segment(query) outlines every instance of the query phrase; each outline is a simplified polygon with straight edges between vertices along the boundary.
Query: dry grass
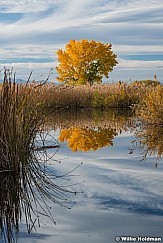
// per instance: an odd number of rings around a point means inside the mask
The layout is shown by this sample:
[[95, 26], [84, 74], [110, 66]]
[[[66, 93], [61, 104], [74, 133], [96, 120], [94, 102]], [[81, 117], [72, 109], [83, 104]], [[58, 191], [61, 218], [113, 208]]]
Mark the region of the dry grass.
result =
[[137, 114], [142, 120], [151, 125], [153, 124], [156, 125], [163, 125], [163, 86], [161, 85], [157, 85], [157, 86], [152, 88], [145, 91], [142, 99], [138, 106], [137, 113]]
[[43, 110], [45, 103], [42, 97], [42, 86], [34, 87], [28, 84], [24, 85], [19, 85], [15, 83], [15, 80], [12, 80], [12, 72], [5, 70], [4, 77], [4, 81], [0, 93], [0, 179], [1, 183], [0, 188], [0, 229], [1, 237], [4, 242], [15, 242], [19, 229], [19, 225], [22, 215], [25, 214], [27, 229], [29, 233], [35, 225], [35, 221], [39, 222], [39, 217], [42, 213], [53, 220], [53, 218], [47, 204], [48, 200], [61, 205], [63, 205], [66, 200], [66, 193], [77, 193], [66, 189], [67, 187], [62, 183], [62, 187], [58, 185], [63, 176], [57, 176], [51, 171], [49, 171], [46, 165], [47, 159], [46, 153], [36, 150], [35, 148], [38, 136], [40, 134], [39, 138], [42, 144], [45, 145], [44, 137], [42, 134], [43, 125], [45, 120], [45, 116]]
[[[153, 86], [155, 85], [144, 85], [140, 83], [130, 83], [132, 84], [123, 83], [117, 82], [119, 83], [105, 84], [95, 84], [91, 86], [89, 85], [68, 86], [66, 85], [56, 85], [48, 83], [41, 85], [40, 93], [41, 97], [41, 101], [44, 101], [44, 107], [46, 111], [53, 111], [57, 109], [64, 108], [100, 108], [104, 109], [111, 108], [123, 108], [134, 107], [140, 103], [146, 94], [153, 90], [153, 91], [162, 85]], [[37, 83], [33, 82], [32, 84], [28, 85], [29, 89], [34, 90], [39, 86]]]
[[11, 79], [10, 74], [5, 71], [4, 83], [0, 92], [0, 145], [0, 170], [15, 170], [15, 172], [19, 172], [20, 166], [24, 166], [26, 163], [34, 146], [34, 140], [39, 127], [43, 122], [45, 118], [42, 112], [43, 105], [40, 101], [41, 99], [39, 90], [30, 89], [29, 85], [19, 85], [14, 82], [12, 83]]
[[90, 86], [91, 85], [69, 86], [58, 86], [51, 84], [47, 84], [43, 86], [42, 92], [42, 96], [45, 101], [46, 105], [46, 110], [49, 106], [49, 110], [54, 110], [62, 108], [104, 108], [102, 109], [109, 108], [127, 108], [135, 105], [139, 103], [142, 98], [143, 94], [150, 88], [146, 87], [137, 85], [122, 83], [117, 83], [115, 84], [98, 84]]
[[8, 242], [14, 242], [14, 235], [19, 231], [19, 222], [21, 218], [22, 211], [25, 212], [27, 223], [32, 222], [31, 215], [32, 208], [31, 203], [32, 190], [31, 186], [37, 165], [34, 164], [37, 160], [33, 151], [35, 144], [35, 139], [39, 126], [43, 123], [44, 119], [42, 111], [42, 105], [39, 98], [40, 94], [34, 90], [29, 89], [28, 85], [19, 85], [15, 83], [15, 79], [12, 81], [12, 72], [5, 70], [4, 77], [4, 81], [0, 91], [0, 173], [1, 183], [0, 192], [1, 196], [0, 201], [0, 226], [2, 238]]

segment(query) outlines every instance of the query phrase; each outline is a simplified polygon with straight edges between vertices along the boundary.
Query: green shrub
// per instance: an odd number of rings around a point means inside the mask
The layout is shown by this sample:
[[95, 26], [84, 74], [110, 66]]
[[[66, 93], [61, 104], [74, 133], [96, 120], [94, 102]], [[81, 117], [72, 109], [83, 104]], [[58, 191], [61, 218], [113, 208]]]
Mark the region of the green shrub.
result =
[[160, 82], [155, 80], [141, 80], [137, 81], [138, 80], [135, 81], [131, 84], [136, 85], [151, 86], [155, 86], [160, 85]]

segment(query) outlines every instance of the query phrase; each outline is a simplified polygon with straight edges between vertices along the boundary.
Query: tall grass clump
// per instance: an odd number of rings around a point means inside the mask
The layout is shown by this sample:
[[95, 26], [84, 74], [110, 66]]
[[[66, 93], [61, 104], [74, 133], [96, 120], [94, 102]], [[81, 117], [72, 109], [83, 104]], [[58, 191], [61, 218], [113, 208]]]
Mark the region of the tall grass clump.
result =
[[91, 107], [92, 99], [93, 93], [92, 95], [93, 90], [88, 87], [88, 85], [73, 86], [61, 85], [63, 86], [58, 86], [51, 84], [46, 84], [43, 88], [43, 95], [45, 102], [45, 110], [49, 111], [53, 111], [62, 108], [76, 108], [87, 107]]
[[151, 125], [163, 125], [163, 86], [161, 85], [156, 85], [158, 86], [149, 89], [144, 92], [143, 98], [138, 106], [137, 111], [138, 116], [148, 124]]
[[99, 85], [95, 87], [95, 91], [93, 95], [92, 105], [93, 107], [110, 108], [128, 108], [135, 104], [137, 104], [139, 101], [140, 94], [137, 89], [137, 88], [132, 86], [125, 83], [117, 83], [113, 84], [109, 84]]
[[[145, 91], [140, 102], [136, 108], [136, 115], [140, 118], [143, 123], [143, 125], [142, 129], [138, 130], [136, 133], [136, 139], [134, 142], [135, 149], [137, 147], [142, 150], [141, 151], [142, 159], [146, 159], [147, 155], [153, 155], [157, 157], [157, 159], [161, 158], [163, 153], [163, 86], [158, 84], [158, 85], [149, 88], [145, 90]], [[157, 161], [155, 165], [157, 168]]]
[[17, 232], [19, 228], [18, 223], [21, 217], [21, 203], [29, 221], [30, 219], [30, 213], [27, 212], [31, 210], [31, 200], [29, 196], [31, 189], [31, 176], [33, 173], [33, 158], [34, 154], [33, 151], [35, 144], [35, 138], [39, 127], [43, 122], [44, 118], [41, 111], [42, 105], [39, 101], [39, 91], [37, 92], [29, 88], [28, 83], [25, 85], [20, 85], [16, 84], [12, 71], [5, 70], [3, 84], [0, 91], [0, 175], [1, 179], [0, 222], [1, 236], [8, 242], [14, 242], [14, 232]]
[[31, 154], [31, 152], [34, 146], [34, 140], [39, 127], [44, 121], [44, 117], [42, 111], [42, 104], [40, 101], [40, 95], [39, 91], [33, 90], [27, 85], [19, 85], [15, 83], [15, 78], [12, 83], [12, 73], [6, 70], [5, 69], [4, 77], [4, 81], [0, 93], [0, 158], [0, 171], [6, 170], [19, 172], [21, 167], [25, 166]]
[[62, 205], [66, 198], [66, 193], [71, 191], [68, 191], [65, 186], [62, 187], [57, 184], [62, 178], [62, 176], [57, 176], [50, 171], [46, 166], [47, 159], [42, 152], [36, 149], [36, 141], [38, 136], [44, 146], [45, 142], [42, 133], [42, 129], [45, 117], [43, 110], [45, 104], [42, 98], [42, 86], [36, 87], [31, 86], [28, 82], [24, 85], [18, 84], [15, 81], [15, 76], [12, 80], [12, 72], [5, 70], [3, 84], [0, 91], [0, 182], [0, 229], [1, 237], [4, 242], [15, 242], [19, 231], [19, 225], [23, 214], [25, 218], [28, 232], [35, 226], [35, 222], [39, 220], [39, 216], [43, 214], [53, 219], [47, 204], [50, 201]]

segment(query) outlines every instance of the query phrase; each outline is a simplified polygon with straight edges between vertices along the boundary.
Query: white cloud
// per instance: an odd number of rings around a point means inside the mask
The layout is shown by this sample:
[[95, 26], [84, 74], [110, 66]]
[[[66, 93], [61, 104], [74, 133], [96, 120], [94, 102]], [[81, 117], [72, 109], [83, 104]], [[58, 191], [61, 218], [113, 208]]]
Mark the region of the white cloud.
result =
[[119, 63], [117, 67], [117, 68], [121, 69], [119, 68], [124, 69], [129, 69], [133, 68], [131, 69], [140, 68], [138, 69], [151, 68], [149, 69], [154, 68], [163, 68], [163, 61], [152, 61], [136, 60], [129, 60], [119, 59], [118, 61]]
[[[148, 1], [148, 8], [146, 8], [146, 4], [142, 1], [132, 1], [128, 2], [124, 1], [116, 2], [118, 1], [102, 1], [100, 5], [97, 0], [81, 1], [72, 0], [72, 1], [64, 0], [66, 1], [54, 1], [50, 0], [46, 1], [42, 0], [34, 1], [29, 1], [25, 0], [21, 1], [13, 1], [1, 1], [1, 7], [6, 7], [6, 11], [10, 12], [11, 10], [17, 12], [28, 12], [28, 7], [32, 11], [46, 11], [48, 8], [53, 10], [48, 14], [46, 13], [41, 16], [43, 17], [38, 18], [37, 14], [29, 15], [25, 15], [22, 19], [17, 22], [13, 24], [6, 24], [0, 25], [0, 30], [2, 38], [5, 37], [16, 36], [14, 37], [20, 38], [20, 36], [31, 36], [35, 33], [39, 34], [43, 32], [45, 34], [52, 33], [58, 30], [63, 30], [63, 36], [64, 34], [64, 28], [87, 27], [90, 31], [92, 27], [96, 26], [97, 29], [104, 28], [111, 31], [115, 29], [118, 30], [120, 29], [125, 31], [126, 30], [139, 29], [141, 25], [133, 25], [132, 20], [133, 17], [134, 23], [138, 21], [138, 22], [142, 23], [144, 21], [143, 18], [148, 18], [147, 22], [150, 21], [149, 16], [150, 18], [162, 17], [160, 10], [161, 5], [161, 1], [157, 1], [157, 5], [154, 5], [155, 1]], [[149, 29], [158, 28], [158, 24], [148, 26]], [[155, 13], [154, 17], [151, 16], [151, 9]], [[101, 22], [101, 25], [96, 25]], [[109, 26], [107, 23], [111, 23]], [[142, 25], [146, 28], [147, 26]], [[116, 25], [112, 23], [117, 23]], [[156, 14], [159, 13], [159, 16]], [[122, 23], [125, 22], [126, 24]]]
[[18, 1], [10, 0], [1, 0], [1, 8], [3, 12], [12, 13], [29, 13], [34, 12], [45, 11], [53, 6], [57, 6], [59, 4], [64, 4], [64, 0], [44, 0], [16, 0]]
[[2, 48], [1, 46], [0, 50], [1, 56], [0, 60], [12, 58], [19, 58], [17, 59], [23, 58], [27, 58], [28, 60], [34, 58], [56, 58], [56, 52], [58, 49], [62, 49], [64, 48], [64, 44], [58, 43], [57, 44], [53, 43], [52, 44], [48, 44], [48, 46], [47, 46], [43, 44], [27, 44], [21, 45], [21, 46], [16, 44], [11, 46], [13, 47], [11, 49], [10, 47]]
[[[64, 48], [65, 44], [71, 39], [94, 39], [103, 42], [108, 42], [113, 44], [113, 49], [120, 58], [122, 58], [121, 55], [136, 54], [159, 54], [163, 52], [162, 44], [163, 34], [162, 30], [163, 28], [162, 18], [163, 4], [162, 0], [149, 0], [147, 5], [146, 0], [115, 0], [110, 1], [108, 0], [58, 0], [21, 0], [16, 1], [12, 0], [1, 0], [0, 13], [21, 13], [22, 15], [20, 19], [12, 23], [0, 22], [0, 47], [1, 59], [12, 58], [49, 58], [54, 57], [56, 60], [56, 50], [60, 48]], [[143, 65], [139, 60], [138, 64], [128, 61], [125, 65]], [[123, 66], [124, 62], [120, 59], [123, 62], [119, 65]], [[156, 62], [152, 64], [158, 66]]]
[[129, 45], [125, 44], [127, 45], [115, 45], [114, 44], [113, 49], [115, 52], [116, 53], [128, 55], [126, 54], [153, 54], [151, 53], [159, 54], [163, 54], [163, 45], [142, 45], [144, 46], [136, 45]]

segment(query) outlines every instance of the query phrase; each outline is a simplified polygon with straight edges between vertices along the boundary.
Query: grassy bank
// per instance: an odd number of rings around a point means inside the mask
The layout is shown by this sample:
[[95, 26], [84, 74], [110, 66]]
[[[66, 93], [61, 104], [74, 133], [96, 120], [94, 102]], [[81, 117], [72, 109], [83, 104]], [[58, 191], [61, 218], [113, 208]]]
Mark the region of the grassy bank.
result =
[[[155, 92], [157, 86], [148, 86], [137, 84], [115, 83], [117, 84], [101, 84], [89, 86], [90, 85], [70, 86], [58, 86], [51, 84], [45, 84], [42, 88], [42, 97], [45, 101], [46, 107], [53, 110], [63, 108], [100, 108], [104, 109], [113, 108], [125, 108], [132, 107], [140, 103], [145, 95], [152, 90]], [[32, 84], [35, 85], [37, 84]]]
[[[11, 88], [16, 89], [10, 93], [18, 92], [15, 90], [19, 87], [18, 95], [22, 99], [18, 102], [26, 105], [24, 106], [32, 107], [24, 109], [31, 110], [35, 113], [35, 115], [31, 114], [32, 117], [36, 117], [39, 110], [39, 116], [40, 124], [42, 122], [43, 112], [48, 113], [55, 110], [69, 108], [73, 109], [84, 108], [96, 108], [105, 109], [116, 108], [120, 109], [131, 108], [138, 108], [139, 112], [140, 113], [136, 113], [144, 118], [147, 113], [149, 117], [151, 112], [154, 116], [160, 116], [160, 119], [162, 119], [162, 112], [163, 108], [162, 99], [162, 93], [163, 87], [160, 83], [156, 81], [147, 80], [145, 81], [136, 81], [132, 83], [126, 83], [120, 82], [109, 84], [95, 84], [91, 86], [89, 85], [70, 86], [64, 85], [55, 85], [51, 83], [37, 84], [39, 83], [35, 82], [24, 84], [13, 84]], [[20, 108], [16, 107], [12, 108], [19, 113], [14, 115], [18, 116], [22, 116], [20, 109], [23, 109], [24, 105], [20, 106], [20, 104], [16, 103]], [[1, 98], [5, 88], [5, 83], [0, 87], [1, 93]], [[27, 121], [32, 118], [29, 118], [27, 113], [27, 117], [22, 118]], [[24, 94], [26, 98], [24, 100]], [[6, 107], [2, 105], [2, 107]]]
[[141, 90], [136, 87], [124, 84], [120, 85], [116, 84], [99, 84], [101, 85], [96, 85], [88, 86], [90, 85], [72, 86], [60, 86], [58, 87], [50, 85], [46, 85], [44, 88], [44, 95], [46, 102], [50, 108], [54, 109], [71, 107], [72, 108], [111, 108], [128, 107], [134, 104], [138, 103], [143, 92], [142, 88]]

